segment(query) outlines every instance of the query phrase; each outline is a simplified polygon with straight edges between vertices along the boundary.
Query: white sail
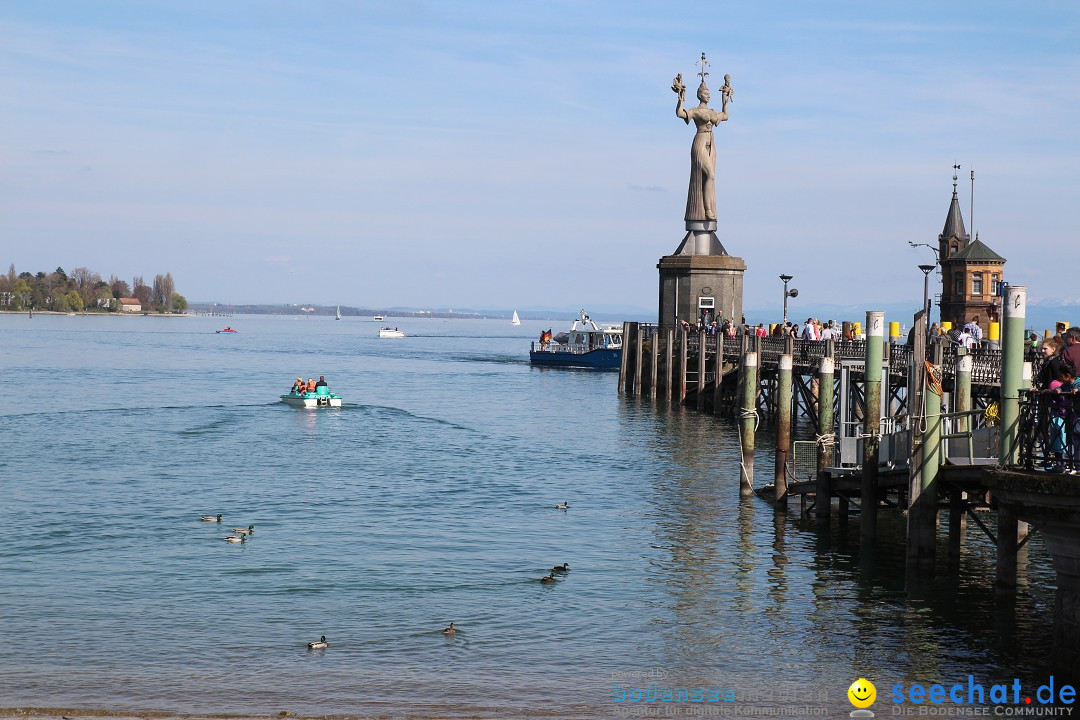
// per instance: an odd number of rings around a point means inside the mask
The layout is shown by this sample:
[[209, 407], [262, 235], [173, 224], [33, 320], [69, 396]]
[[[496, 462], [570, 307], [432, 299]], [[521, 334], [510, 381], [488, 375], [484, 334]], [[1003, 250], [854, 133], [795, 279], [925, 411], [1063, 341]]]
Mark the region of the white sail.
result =
[[341, 318], [340, 306], [337, 306], [336, 319], [336, 320], [340, 320]]
[[521, 324], [521, 323], [520, 319], [516, 310], [513, 313], [513, 317], [511, 323], [511, 324], [516, 326]]

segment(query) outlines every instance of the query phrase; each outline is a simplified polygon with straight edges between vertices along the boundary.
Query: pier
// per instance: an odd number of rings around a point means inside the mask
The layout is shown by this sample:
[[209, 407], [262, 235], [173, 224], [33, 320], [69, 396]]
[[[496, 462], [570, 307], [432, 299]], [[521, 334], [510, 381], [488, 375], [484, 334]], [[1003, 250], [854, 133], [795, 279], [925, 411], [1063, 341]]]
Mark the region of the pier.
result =
[[[928, 334], [927, 313], [915, 313], [910, 344], [885, 337], [883, 313], [867, 312], [865, 340], [816, 341], [783, 337], [757, 337], [750, 331], [731, 336], [632, 322], [624, 323], [624, 349], [618, 384], [620, 392], [671, 402], [737, 421], [741, 444], [740, 489], [743, 495], [758, 493], [782, 513], [794, 502], [802, 515], [825, 525], [857, 518], [863, 543], [877, 543], [877, 514], [898, 511], [907, 517], [906, 552], [912, 574], [934, 573], [939, 521], [947, 521], [947, 551], [950, 561], [959, 556], [962, 526], [973, 521], [996, 551], [994, 573], [999, 592], [1010, 593], [1016, 586], [1017, 554], [1034, 531], [1043, 533], [1058, 578], [1055, 656], [1077, 675], [1080, 671], [1080, 477], [1067, 472], [1076, 468], [1068, 460], [1052, 474], [1040, 468], [1050, 460], [1051, 443], [1047, 436], [1045, 399], [1027, 390], [1040, 359], [1029, 356], [1024, 327], [1025, 287], [1007, 288], [1001, 349], [979, 348], [969, 352]], [[767, 424], [776, 429], [773, 481], [764, 488], [755, 486], [754, 454], [757, 430]], [[1069, 409], [1069, 442], [1080, 442], [1071, 436], [1076, 409]], [[790, 440], [803, 423], [799, 436], [814, 439]]]

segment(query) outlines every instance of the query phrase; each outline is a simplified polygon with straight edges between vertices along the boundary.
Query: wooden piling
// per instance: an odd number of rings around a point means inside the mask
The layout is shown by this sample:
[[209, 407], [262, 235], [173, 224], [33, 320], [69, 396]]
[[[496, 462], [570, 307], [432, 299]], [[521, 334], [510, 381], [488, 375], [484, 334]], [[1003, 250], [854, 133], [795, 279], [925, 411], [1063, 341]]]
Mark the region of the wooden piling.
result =
[[865, 439], [861, 489], [861, 507], [860, 534], [863, 539], [873, 541], [876, 537], [878, 496], [878, 468], [879, 464], [882, 360], [884, 340], [884, 313], [880, 311], [867, 311], [866, 316], [867, 333], [864, 374], [866, 407], [864, 415], [864, 431]]
[[[922, 423], [925, 428], [922, 438], [921, 449], [918, 459], [920, 463], [920, 481], [918, 497], [913, 499], [909, 508], [908, 523], [907, 554], [908, 560], [920, 564], [932, 565], [936, 554], [937, 504], [937, 479], [942, 463], [942, 431], [943, 425], [941, 416], [942, 396], [932, 387], [927, 387], [923, 396], [924, 409]], [[940, 341], [931, 345], [932, 363], [940, 377], [943, 350]]]
[[776, 393], [777, 422], [774, 483], [775, 510], [780, 511], [786, 510], [788, 486], [787, 481], [787, 468], [791, 445], [792, 395], [792, 376], [793, 360], [792, 355], [786, 354], [779, 357]]
[[688, 332], [684, 329], [680, 329], [679, 365], [678, 366], [678, 401], [681, 405], [685, 400], [687, 393], [688, 344]]
[[1017, 567], [1018, 535], [1018, 521], [1014, 512], [1010, 509], [999, 505], [998, 510], [997, 533], [996, 583], [999, 588], [1006, 589], [1016, 588]]
[[634, 356], [633, 389], [633, 394], [637, 395], [641, 395], [642, 379], [643, 337], [644, 329], [641, 323], [635, 323], [634, 333], [635, 337]]
[[675, 355], [674, 356], [675, 340], [675, 332], [673, 328], [668, 328], [666, 332], [665, 357], [664, 378], [664, 394], [666, 398], [670, 400], [672, 396], [673, 379]]
[[631, 338], [631, 334], [630, 330], [632, 323], [628, 321], [623, 323], [623, 334], [624, 344], [623, 351], [620, 357], [620, 364], [618, 386], [619, 393], [624, 393], [626, 390], [627, 368], [629, 355], [626, 341]]
[[651, 341], [650, 352], [649, 397], [655, 399], [657, 396], [657, 389], [659, 356], [660, 334], [658, 328], [653, 334]]
[[721, 410], [724, 360], [724, 336], [723, 332], [718, 332], [715, 337], [716, 339], [716, 345], [714, 357], [714, 365], [715, 369], [714, 373], [715, 381], [713, 393], [713, 414], [719, 414]]
[[815, 516], [819, 518], [830, 518], [832, 501], [831, 481], [826, 471], [833, 463], [835, 438], [834, 429], [834, 361], [831, 355], [822, 358], [818, 373], [819, 384], [818, 409], [818, 460], [816, 482]]
[[696, 409], [701, 412], [704, 408], [705, 394], [706, 341], [707, 337], [704, 331], [704, 329], [700, 329], [698, 333], [697, 379]]
[[740, 490], [741, 495], [753, 495], [755, 434], [757, 423], [756, 401], [758, 377], [758, 354], [754, 352], [745, 352], [740, 367], [740, 439], [741, 443]]

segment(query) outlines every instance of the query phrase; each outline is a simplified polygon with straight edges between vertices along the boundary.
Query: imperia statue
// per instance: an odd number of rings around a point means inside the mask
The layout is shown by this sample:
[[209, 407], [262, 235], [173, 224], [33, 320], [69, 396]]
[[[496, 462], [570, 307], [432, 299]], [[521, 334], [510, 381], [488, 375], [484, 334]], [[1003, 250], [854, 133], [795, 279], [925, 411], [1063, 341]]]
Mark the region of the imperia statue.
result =
[[721, 90], [722, 107], [720, 113], [708, 107], [710, 96], [705, 80], [709, 73], [705, 69], [708, 64], [703, 53], [700, 61], [701, 69], [700, 74], [701, 82], [697, 90], [698, 106], [688, 109], [684, 107], [686, 89], [680, 72], [674, 80], [672, 90], [678, 94], [676, 114], [688, 124], [693, 120], [697, 130], [691, 149], [691, 170], [685, 217], [686, 222], [715, 222], [717, 218], [715, 187], [716, 152], [713, 135], [713, 127], [728, 119], [727, 105], [732, 99], [733, 91], [730, 85], [730, 75], [724, 75], [725, 82]]

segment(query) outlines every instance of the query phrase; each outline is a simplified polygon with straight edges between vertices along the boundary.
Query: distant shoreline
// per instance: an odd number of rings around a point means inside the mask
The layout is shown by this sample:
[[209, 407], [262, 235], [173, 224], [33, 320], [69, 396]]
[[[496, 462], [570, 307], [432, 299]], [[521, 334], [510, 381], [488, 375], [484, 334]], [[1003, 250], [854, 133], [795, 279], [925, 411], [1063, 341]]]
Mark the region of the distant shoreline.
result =
[[[116, 312], [70, 312], [39, 310], [35, 310], [32, 315], [73, 316], [100, 317], [161, 317], [165, 318], [178, 317], [196, 317], [196, 315], [169, 313], [145, 313], [141, 312], [137, 313], [127, 312], [122, 313]], [[29, 316], [30, 310], [0, 310], [0, 314], [11, 315], [22, 315]]]

